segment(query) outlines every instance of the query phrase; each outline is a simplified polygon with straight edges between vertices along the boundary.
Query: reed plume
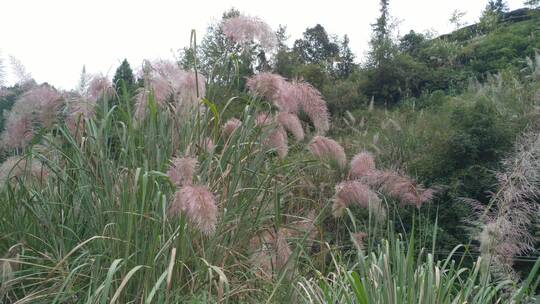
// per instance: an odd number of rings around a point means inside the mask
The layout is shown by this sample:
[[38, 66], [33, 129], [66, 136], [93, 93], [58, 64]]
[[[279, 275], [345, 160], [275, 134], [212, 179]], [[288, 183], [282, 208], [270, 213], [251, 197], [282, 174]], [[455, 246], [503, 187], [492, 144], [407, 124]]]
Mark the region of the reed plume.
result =
[[115, 92], [111, 81], [106, 77], [100, 74], [92, 77], [88, 85], [88, 96], [90, 100], [95, 102], [102, 98], [109, 99], [113, 97]]
[[267, 135], [267, 136], [263, 141], [264, 146], [269, 148], [275, 150], [279, 157], [283, 159], [287, 156], [288, 152], [288, 140], [286, 132], [281, 126], [275, 126]]
[[197, 159], [189, 157], [182, 157], [180, 158], [176, 157], [171, 160], [171, 164], [168, 169], [167, 174], [173, 184], [179, 187], [192, 184], [193, 177], [198, 165]]
[[329, 138], [322, 136], [315, 136], [311, 141], [308, 146], [308, 148], [313, 155], [317, 158], [322, 161], [332, 161], [336, 163], [341, 169], [345, 168], [347, 160], [346, 155], [343, 148], [340, 144], [333, 140]]
[[352, 158], [350, 165], [350, 171], [349, 176], [354, 179], [360, 178], [372, 174], [376, 170], [374, 157], [371, 153], [363, 151], [359, 153]]
[[291, 113], [283, 112], [279, 112], [276, 117], [278, 124], [282, 126], [285, 130], [291, 133], [297, 142], [303, 141], [305, 135], [300, 120], [297, 115]]
[[330, 117], [326, 103], [323, 99], [320, 92], [311, 85], [305, 82], [296, 81], [293, 82], [295, 95], [302, 109], [310, 119], [319, 135], [323, 135], [330, 129]]
[[365, 254], [365, 240], [368, 236], [368, 234], [364, 232], [358, 232], [354, 233], [351, 233], [351, 239], [353, 243], [357, 249], [358, 250], [364, 254]]
[[267, 50], [270, 50], [275, 47], [277, 40], [276, 36], [268, 24], [258, 18], [244, 15], [240, 15], [234, 17], [228, 18], [222, 21], [221, 28], [226, 37], [234, 42], [242, 45], [246, 45], [255, 41], [258, 41], [263, 48]]
[[152, 94], [157, 106], [162, 108], [167, 105], [171, 105], [175, 110], [176, 113], [188, 113], [197, 107], [201, 98], [205, 96], [205, 79], [203, 75], [199, 74], [195, 78], [195, 73], [183, 70], [174, 62], [162, 60], [151, 62], [146, 62], [144, 69], [145, 71], [143, 75], [145, 84], [145, 87], [139, 90], [136, 96], [135, 115], [137, 119], [142, 119], [145, 115], [148, 104], [148, 97]]
[[432, 188], [426, 188], [422, 185], [415, 182], [409, 177], [392, 170], [377, 170], [375, 166], [375, 161], [373, 155], [368, 152], [362, 152], [353, 157], [349, 174], [350, 178], [357, 180], [375, 189], [379, 190], [385, 194], [397, 200], [403, 205], [412, 205], [419, 208], [425, 203], [431, 201], [436, 193], [436, 190]]
[[336, 192], [333, 200], [334, 204], [332, 206], [334, 217], [342, 217], [344, 210], [352, 205], [356, 205], [366, 209], [373, 213], [377, 219], [382, 220], [385, 218], [386, 214], [381, 200], [375, 192], [374, 192], [367, 186], [358, 181], [344, 181], [336, 186]]
[[1, 136], [1, 142], [4, 148], [12, 149], [19, 148], [24, 148], [30, 141], [33, 138], [35, 130], [41, 127], [48, 128], [52, 127], [59, 117], [59, 110], [63, 103], [62, 96], [53, 88], [47, 85], [42, 85], [29, 90], [16, 100], [11, 110], [5, 114], [6, 122], [6, 127]]
[[19, 156], [11, 156], [4, 161], [0, 167], [0, 189], [2, 188], [11, 181], [16, 182], [17, 180], [21, 180], [27, 185], [33, 182], [37, 182], [38, 184], [42, 184], [48, 176], [48, 170], [38, 159], [31, 159]]
[[502, 161], [503, 170], [497, 173], [497, 177], [499, 188], [495, 193], [490, 203], [494, 208], [483, 217], [484, 222], [482, 230], [478, 237], [481, 243], [480, 250], [491, 271], [503, 278], [511, 278], [516, 279], [518, 276], [512, 268], [515, 256], [525, 254], [534, 249], [534, 245], [537, 240], [529, 231], [535, 220], [540, 214], [540, 207], [535, 203], [540, 194], [540, 133], [536, 130], [529, 130], [516, 143], [513, 154]]
[[231, 118], [225, 123], [223, 127], [222, 132], [225, 138], [229, 138], [233, 133], [233, 132], [241, 126], [241, 122], [239, 119], [235, 118]]
[[172, 202], [168, 211], [168, 215], [171, 217], [179, 216], [182, 212], [191, 224], [195, 226], [198, 230], [207, 235], [211, 235], [215, 232], [217, 223], [217, 214], [218, 210], [215, 198], [207, 186], [185, 185], [178, 190], [175, 194]]

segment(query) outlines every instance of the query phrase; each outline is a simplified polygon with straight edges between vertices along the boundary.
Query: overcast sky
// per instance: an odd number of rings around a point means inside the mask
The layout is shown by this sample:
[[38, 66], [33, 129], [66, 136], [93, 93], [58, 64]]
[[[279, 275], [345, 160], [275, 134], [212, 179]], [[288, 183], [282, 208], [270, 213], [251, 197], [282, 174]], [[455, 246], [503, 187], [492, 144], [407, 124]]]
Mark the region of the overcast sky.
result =
[[[138, 67], [144, 58], [173, 58], [173, 51], [188, 45], [191, 29], [196, 29], [199, 41], [205, 32], [207, 25], [218, 20], [224, 11], [234, 7], [246, 14], [260, 17], [276, 29], [279, 24], [287, 25], [290, 45], [306, 28], [320, 22], [329, 33], [340, 36], [348, 34], [358, 61], [362, 61], [369, 41], [372, 24], [378, 16], [379, 0], [332, 0], [328, 1], [306, 0], [274, 0], [270, 1], [252, 0], [193, 0], [189, 1], [157, 0], [148, 1], [124, 0], [0, 0], [0, 49], [5, 62], [8, 55], [15, 55], [38, 82], [47, 82], [64, 89], [71, 89], [77, 84], [83, 64], [90, 73], [103, 72], [111, 77], [123, 58], [127, 58], [134, 68]], [[466, 12], [465, 22], [475, 23], [488, 0], [390, 0], [391, 14], [400, 21], [399, 32], [403, 34], [412, 29], [421, 32], [432, 29], [441, 34], [448, 32], [453, 28], [448, 20], [452, 12], [456, 9]], [[507, 0], [510, 10], [522, 7], [523, 0]]]

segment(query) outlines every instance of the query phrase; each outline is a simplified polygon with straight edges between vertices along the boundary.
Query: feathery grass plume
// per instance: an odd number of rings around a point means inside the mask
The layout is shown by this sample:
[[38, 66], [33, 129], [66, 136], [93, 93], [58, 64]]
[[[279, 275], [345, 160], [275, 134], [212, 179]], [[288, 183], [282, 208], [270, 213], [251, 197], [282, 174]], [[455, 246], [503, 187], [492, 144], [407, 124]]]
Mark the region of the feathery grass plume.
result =
[[330, 129], [330, 119], [328, 109], [326, 103], [323, 99], [320, 92], [308, 83], [300, 81], [294, 81], [293, 84], [295, 96], [302, 108], [303, 112], [305, 112], [312, 122], [318, 134], [323, 135]]
[[276, 107], [282, 112], [298, 114], [300, 107], [305, 112], [312, 122], [318, 134], [324, 134], [329, 130], [330, 126], [329, 115], [326, 103], [322, 98], [320, 92], [308, 83], [301, 81], [287, 82], [284, 78], [279, 75], [268, 73], [261, 73], [248, 79], [247, 86], [252, 94], [263, 97], [273, 102]]
[[100, 74], [92, 77], [88, 85], [88, 96], [90, 100], [95, 102], [99, 100], [99, 99], [103, 97], [108, 99], [112, 98], [114, 94], [114, 90], [111, 81], [106, 77]]
[[401, 131], [402, 129], [400, 125], [394, 120], [391, 118], [387, 118], [389, 119], [385, 120], [381, 123], [381, 127], [383, 130], [386, 129], [390, 126], [392, 126], [393, 127], [395, 131]]
[[311, 210], [305, 217], [297, 221], [291, 222], [288, 226], [291, 228], [285, 228], [288, 236], [296, 238], [303, 238], [307, 233], [307, 241], [306, 246], [310, 248], [317, 235], [317, 229], [315, 225], [316, 214], [314, 210]]
[[373, 155], [368, 152], [361, 152], [353, 157], [349, 174], [350, 178], [360, 181], [365, 184], [380, 190], [389, 196], [399, 200], [402, 205], [413, 205], [419, 208], [425, 203], [431, 201], [436, 193], [436, 190], [432, 188], [427, 189], [423, 186], [414, 182], [411, 178], [390, 170], [377, 170], [375, 166], [375, 161]]
[[371, 190], [368, 186], [358, 181], [344, 181], [336, 186], [336, 192], [333, 200], [334, 202], [332, 208], [334, 217], [341, 217], [345, 209], [352, 205], [357, 205], [371, 211], [377, 219], [382, 220], [386, 217], [386, 213], [380, 199], [376, 193]]
[[280, 158], [282, 159], [286, 157], [288, 153], [288, 140], [286, 132], [281, 126], [276, 126], [269, 132], [263, 142], [263, 145], [271, 149], [274, 149]]
[[413, 180], [406, 176], [401, 175], [396, 172], [389, 172], [384, 178], [384, 182], [381, 187], [384, 192], [400, 201], [403, 205], [412, 205], [420, 208], [425, 203], [432, 200], [436, 190], [430, 189], [426, 189], [420, 185], [416, 184]]
[[168, 169], [167, 174], [173, 184], [179, 187], [192, 184], [193, 177], [198, 165], [197, 159], [189, 157], [176, 157], [171, 160], [171, 164]]
[[37, 121], [44, 127], [48, 128], [52, 126], [57, 120], [60, 108], [63, 102], [62, 97], [56, 90], [48, 85], [42, 85], [31, 89], [20, 97], [15, 103], [11, 111], [19, 113], [31, 112]]
[[280, 228], [276, 234], [275, 243], [276, 257], [276, 261], [275, 266], [276, 264], [277, 271], [282, 271], [286, 266], [290, 256], [291, 256], [292, 252], [288, 244], [286, 239], [287, 235], [285, 228]]
[[262, 112], [257, 115], [255, 120], [255, 124], [260, 127], [263, 127], [271, 125], [274, 121], [274, 120], [271, 114], [266, 112]]
[[18, 244], [13, 246], [8, 250], [6, 254], [3, 255], [2, 260], [0, 260], [0, 294], [5, 294], [8, 289], [14, 284], [15, 272], [19, 269], [20, 261], [20, 257], [19, 248], [21, 244]]
[[379, 190], [380, 190], [384, 182], [386, 177], [394, 171], [386, 170], [371, 170], [373, 171], [368, 171], [367, 174], [352, 177], [352, 179], [357, 180], [369, 186], [374, 189]]
[[431, 188], [427, 189], [421, 185], [414, 182], [410, 177], [402, 175], [394, 171], [387, 171], [375, 171], [367, 176], [365, 180], [373, 186], [378, 185], [381, 191], [390, 196], [398, 200], [403, 205], [412, 205], [420, 208], [423, 204], [432, 200], [437, 190]]
[[269, 50], [275, 47], [277, 41], [277, 37], [268, 24], [258, 18], [244, 15], [241, 15], [223, 20], [221, 25], [221, 29], [227, 38], [228, 38], [234, 42], [242, 45], [246, 45], [257, 40], [264, 49]]
[[276, 101], [278, 93], [281, 88], [286, 81], [281, 75], [271, 73], [267, 72], [262, 72], [248, 78], [246, 82], [246, 86], [252, 95], [264, 98], [270, 101]]
[[3, 148], [24, 148], [30, 141], [33, 138], [36, 127], [42, 127], [49, 128], [57, 121], [60, 108], [62, 104], [62, 96], [55, 90], [47, 85], [42, 85], [31, 89], [25, 93], [18, 99], [15, 102], [11, 110], [4, 114], [6, 120], [5, 129], [1, 136], [1, 140]]
[[10, 262], [5, 260], [1, 260], [0, 263], [0, 294], [4, 294], [8, 289], [10, 284], [13, 280], [15, 278], [14, 271], [12, 267], [13, 263]]
[[404, 194], [401, 198], [403, 204], [415, 206], [419, 208], [424, 204], [433, 200], [438, 190], [431, 188], [426, 188], [422, 185], [418, 184], [414, 184], [410, 191]]
[[212, 139], [213, 138], [207, 137], [206, 136], [203, 140], [202, 145], [203, 150], [208, 153], [210, 153], [215, 150], [215, 145]]
[[272, 273], [273, 267], [276, 263], [276, 256], [275, 249], [276, 235], [269, 231], [264, 231], [264, 232], [250, 239], [249, 244], [250, 251], [252, 252], [249, 259], [251, 264], [255, 269], [255, 274], [260, 278], [267, 280], [271, 280], [273, 275]]
[[149, 96], [151, 92], [158, 107], [162, 107], [169, 103], [175, 107], [177, 113], [187, 113], [199, 106], [199, 101], [205, 94], [205, 78], [200, 73], [195, 78], [195, 73], [182, 70], [177, 64], [171, 61], [161, 60], [158, 61], [145, 63], [143, 75], [146, 87], [139, 89], [136, 98], [135, 114], [137, 119], [142, 119], [145, 115]]
[[[177, 91], [177, 98], [180, 103], [190, 109], [196, 108], [199, 104], [200, 100], [206, 95], [206, 87], [205, 83], [206, 81], [205, 77], [201, 74], [197, 72], [197, 76], [194, 72], [188, 71], [184, 71], [180, 80], [178, 84]], [[180, 108], [176, 110], [184, 110]]]
[[261, 278], [267, 280], [271, 280], [275, 272], [282, 271], [286, 265], [292, 253], [287, 241], [287, 237], [290, 237], [291, 231], [286, 228], [280, 228], [277, 232], [271, 231], [265, 231], [259, 235], [250, 239], [249, 246], [252, 252], [250, 259], [251, 264], [256, 268], [256, 274]]
[[513, 242], [507, 244], [503, 241], [505, 232], [502, 230], [507, 224], [503, 218], [502, 221], [492, 221], [485, 224], [477, 237], [480, 243], [480, 250], [483, 261], [484, 270], [489, 272], [499, 278], [510, 278], [515, 280], [519, 279], [512, 266], [513, 264], [513, 256], [517, 253], [518, 249]]
[[365, 240], [368, 236], [368, 234], [364, 232], [358, 232], [354, 233], [351, 233], [351, 239], [356, 248], [361, 252], [365, 254], [365, 243], [364, 245]]
[[35, 132], [31, 113], [28, 112], [24, 113], [19, 113], [12, 111], [4, 113], [5, 117], [5, 127], [3, 132], [0, 137], [0, 141], [2, 149], [16, 149], [26, 147], [33, 137]]
[[281, 111], [291, 113], [298, 114], [300, 110], [301, 104], [300, 105], [299, 95], [301, 92], [295, 84], [287, 81], [284, 81], [281, 85], [273, 101], [274, 105]]
[[530, 228], [540, 213], [540, 208], [536, 202], [540, 194], [540, 133], [536, 130], [529, 130], [517, 142], [514, 149], [514, 153], [502, 162], [503, 170], [497, 173], [497, 177], [499, 188], [492, 198], [490, 204], [494, 207], [495, 211], [488, 214], [485, 219], [485, 223], [479, 238], [481, 243], [480, 251], [489, 265], [491, 271], [496, 273], [502, 277], [516, 278], [517, 276], [512, 269], [515, 256], [525, 254], [534, 249], [535, 237], [531, 235]]
[[363, 177], [368, 176], [376, 170], [374, 157], [371, 153], [364, 151], [354, 156], [350, 164], [350, 170], [349, 177], [355, 179]]
[[35, 159], [30, 159], [19, 156], [11, 156], [4, 161], [0, 167], [0, 189], [2, 189], [6, 184], [12, 180], [16, 183], [16, 179], [23, 179], [26, 184], [36, 182], [41, 185], [48, 176], [48, 170], [42, 164], [39, 160]]
[[241, 126], [241, 122], [239, 119], [235, 118], [231, 118], [225, 123], [223, 127], [222, 132], [225, 138], [229, 138], [233, 133], [235, 130]]
[[300, 120], [296, 114], [289, 113], [285, 112], [279, 112], [277, 115], [277, 121], [285, 130], [289, 132], [293, 135], [297, 142], [303, 141], [305, 135]]
[[141, 77], [144, 81], [144, 87], [137, 90], [135, 106], [135, 119], [143, 119], [146, 113], [148, 105], [148, 99], [151, 94], [158, 107], [164, 107], [167, 101], [172, 101], [172, 95], [173, 95], [171, 87], [172, 84], [167, 77], [168, 73], [164, 71], [174, 71], [174, 64], [169, 62], [156, 64], [163, 68], [160, 74], [150, 61], [145, 60], [142, 69]]
[[137, 120], [141, 120], [145, 117], [148, 105], [148, 99], [151, 93], [151, 91], [145, 88], [139, 88], [135, 96], [135, 105], [134, 118]]
[[67, 113], [65, 119], [65, 123], [72, 136], [80, 138], [84, 132], [85, 126], [85, 121], [90, 118], [94, 117], [95, 113], [96, 103], [92, 100], [87, 100], [79, 98], [67, 103], [66, 109]]
[[329, 138], [322, 136], [315, 136], [311, 141], [308, 146], [308, 148], [313, 155], [322, 161], [335, 161], [336, 163], [341, 169], [345, 168], [347, 162], [346, 155], [343, 148], [340, 144], [333, 140]]
[[189, 222], [204, 234], [209, 235], [213, 234], [215, 231], [217, 223], [217, 215], [218, 211], [215, 198], [207, 186], [193, 185], [186, 185], [182, 187], [175, 193], [174, 198], [168, 211], [170, 217], [178, 216], [181, 212], [185, 214]]
[[298, 101], [296, 97], [296, 91], [295, 86], [288, 82], [281, 75], [265, 72], [263, 72], [248, 78], [246, 85], [252, 95], [261, 97], [272, 102], [281, 112], [298, 113], [299, 107]]

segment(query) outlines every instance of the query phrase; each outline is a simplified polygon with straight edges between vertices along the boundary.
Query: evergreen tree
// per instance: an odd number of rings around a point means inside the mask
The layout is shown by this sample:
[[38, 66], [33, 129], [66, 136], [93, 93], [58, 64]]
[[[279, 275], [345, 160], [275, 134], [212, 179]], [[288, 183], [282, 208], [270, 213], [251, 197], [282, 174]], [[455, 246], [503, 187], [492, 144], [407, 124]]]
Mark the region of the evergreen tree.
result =
[[409, 54], [414, 57], [418, 57], [418, 56], [423, 44], [425, 43], [426, 39], [425, 35], [414, 32], [416, 31], [411, 30], [408, 34], [404, 35], [399, 41], [399, 46], [398, 48], [400, 52]]
[[290, 38], [286, 31], [286, 26], [279, 25], [277, 32], [276, 30], [277, 44], [277, 51], [274, 58], [274, 71], [279, 74], [287, 78], [293, 78], [294, 74], [295, 67], [300, 64], [299, 59], [297, 55], [294, 51], [291, 51], [287, 44], [287, 40]]
[[391, 33], [389, 21], [390, 16], [389, 13], [389, 0], [380, 0], [380, 15], [375, 24], [372, 25], [373, 31], [372, 38], [370, 42], [371, 49], [369, 55], [369, 64], [374, 67], [379, 67], [390, 60], [394, 52], [394, 46], [391, 37]]
[[184, 47], [179, 53], [179, 65], [185, 70], [191, 70], [194, 68], [195, 64], [195, 54], [192, 48]]
[[354, 61], [355, 57], [349, 45], [349, 39], [347, 35], [345, 35], [341, 44], [340, 49], [340, 56], [339, 62], [337, 65], [337, 73], [339, 77], [343, 78], [347, 78], [354, 70], [355, 66]]
[[124, 80], [123, 81], [128, 91], [130, 91], [134, 89], [134, 84], [135, 82], [132, 70], [127, 60], [128, 59], [124, 59], [121, 64], [117, 69], [113, 79], [113, 84], [117, 90], [118, 92], [120, 89], [120, 80]]
[[488, 10], [492, 11], [501, 16], [502, 16], [502, 14], [508, 11], [508, 7], [506, 1], [500, 0], [490, 0], [488, 3], [486, 10]]
[[323, 66], [329, 72], [333, 69], [333, 65], [339, 54], [339, 45], [331, 40], [323, 26], [318, 24], [311, 28], [307, 28], [303, 34], [303, 38], [295, 41], [293, 49], [300, 59], [302, 63], [309, 64], [317, 64]]
[[266, 57], [266, 53], [263, 51], [265, 50], [261, 50], [257, 56], [258, 66], [257, 64], [256, 70], [260, 72], [267, 72], [271, 70], [271, 67], [269, 62], [267, 58]]
[[280, 24], [278, 27], [278, 30], [276, 31], [277, 47], [278, 52], [282, 50], [288, 51], [287, 41], [289, 38], [289, 37], [286, 32], [287, 27], [283, 25]]

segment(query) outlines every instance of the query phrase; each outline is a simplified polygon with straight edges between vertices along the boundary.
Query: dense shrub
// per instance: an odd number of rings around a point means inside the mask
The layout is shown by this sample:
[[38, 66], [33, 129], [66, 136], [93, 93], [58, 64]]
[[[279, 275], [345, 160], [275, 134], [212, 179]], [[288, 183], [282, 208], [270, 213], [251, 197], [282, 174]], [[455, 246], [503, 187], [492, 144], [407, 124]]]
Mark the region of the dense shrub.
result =
[[329, 102], [328, 103], [329, 109], [333, 115], [342, 115], [345, 111], [357, 108], [367, 103], [366, 97], [362, 94], [360, 94], [358, 84], [353, 80], [348, 79], [346, 80], [337, 80], [330, 84], [326, 84], [322, 92]]

